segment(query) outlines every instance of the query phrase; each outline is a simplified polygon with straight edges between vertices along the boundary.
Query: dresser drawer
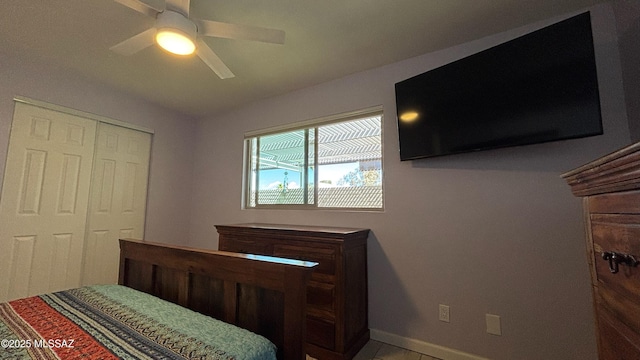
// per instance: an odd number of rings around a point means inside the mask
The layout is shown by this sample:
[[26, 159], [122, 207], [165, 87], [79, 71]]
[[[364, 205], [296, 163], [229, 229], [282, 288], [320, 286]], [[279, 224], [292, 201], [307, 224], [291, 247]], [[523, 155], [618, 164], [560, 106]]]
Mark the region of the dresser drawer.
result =
[[614, 252], [633, 255], [636, 259], [640, 261], [640, 215], [615, 215], [593, 214], [591, 218], [591, 230], [593, 242], [593, 262], [598, 283], [606, 284], [607, 288], [632, 298], [640, 297], [640, 267], [634, 267], [620, 264], [618, 273], [613, 273], [610, 269], [610, 262], [602, 257], [602, 252]]
[[335, 333], [336, 329], [336, 325], [332, 322], [328, 322], [323, 319], [319, 319], [313, 316], [307, 316], [307, 342], [329, 349], [335, 349], [336, 343], [336, 337]]
[[588, 201], [588, 209], [591, 214], [599, 213], [616, 214], [640, 214], [640, 191], [636, 191], [618, 192], [614, 193], [602, 194], [590, 197]]
[[603, 309], [598, 309], [596, 312], [599, 331], [599, 360], [640, 359], [640, 335]]
[[221, 237], [219, 241], [219, 250], [223, 251], [243, 253], [262, 255], [271, 255], [271, 251], [269, 243], [262, 241], [259, 239], [254, 240], [250, 239], [244, 239], [227, 237], [223, 238]]
[[309, 283], [307, 289], [307, 295], [308, 313], [320, 318], [335, 321], [335, 298], [336, 296], [334, 284], [329, 284], [312, 280]]
[[606, 315], [610, 323], [614, 322], [620, 325], [624, 325], [626, 337], [634, 337], [640, 340], [640, 304], [633, 300], [634, 299], [621, 294], [613, 289], [603, 284], [595, 289], [595, 300], [598, 316], [602, 315]]
[[336, 270], [336, 247], [329, 245], [324, 246], [316, 244], [311, 245], [307, 245], [303, 242], [299, 242], [296, 244], [274, 244], [273, 251], [273, 256], [309, 261], [318, 262], [318, 266], [314, 269], [314, 274], [318, 273], [321, 274], [334, 275]]

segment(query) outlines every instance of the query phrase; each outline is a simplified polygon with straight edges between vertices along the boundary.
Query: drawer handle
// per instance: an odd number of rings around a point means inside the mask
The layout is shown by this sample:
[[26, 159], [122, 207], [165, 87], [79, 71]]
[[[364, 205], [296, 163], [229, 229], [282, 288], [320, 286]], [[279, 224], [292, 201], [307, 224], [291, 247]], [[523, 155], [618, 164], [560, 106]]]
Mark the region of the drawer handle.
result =
[[634, 256], [627, 254], [622, 254], [614, 252], [602, 252], [602, 258], [608, 261], [609, 267], [610, 272], [616, 274], [619, 270], [619, 264], [628, 265], [626, 266], [634, 267], [638, 265], [639, 263]]

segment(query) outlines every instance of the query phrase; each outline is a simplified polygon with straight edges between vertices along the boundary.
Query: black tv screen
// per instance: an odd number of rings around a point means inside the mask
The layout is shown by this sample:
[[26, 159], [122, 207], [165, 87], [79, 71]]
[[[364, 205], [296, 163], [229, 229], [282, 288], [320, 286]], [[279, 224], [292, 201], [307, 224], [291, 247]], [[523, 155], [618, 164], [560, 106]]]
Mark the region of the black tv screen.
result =
[[587, 12], [395, 84], [401, 160], [406, 160], [482, 150], [598, 135], [603, 133], [590, 16]]

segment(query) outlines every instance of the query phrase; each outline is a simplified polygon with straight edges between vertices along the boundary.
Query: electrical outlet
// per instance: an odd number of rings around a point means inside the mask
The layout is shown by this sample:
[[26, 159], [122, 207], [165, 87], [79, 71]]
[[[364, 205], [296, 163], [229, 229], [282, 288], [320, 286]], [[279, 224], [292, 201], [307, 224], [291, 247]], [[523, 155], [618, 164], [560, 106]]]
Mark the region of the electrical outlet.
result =
[[450, 322], [450, 308], [448, 305], [444, 305], [440, 304], [439, 307], [439, 320], [445, 322]]

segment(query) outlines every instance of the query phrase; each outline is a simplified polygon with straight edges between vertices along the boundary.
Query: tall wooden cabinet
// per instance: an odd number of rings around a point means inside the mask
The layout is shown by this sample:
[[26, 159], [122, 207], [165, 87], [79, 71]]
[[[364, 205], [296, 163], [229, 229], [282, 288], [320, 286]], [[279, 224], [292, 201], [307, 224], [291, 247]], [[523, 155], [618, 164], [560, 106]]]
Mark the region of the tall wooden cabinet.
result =
[[240, 224], [236, 225], [216, 225], [219, 236], [219, 250], [258, 254], [312, 261], [319, 263], [313, 273], [307, 289], [307, 353], [312, 357], [323, 360], [342, 359], [351, 359], [369, 341], [368, 314], [367, 259], [367, 247], [368, 229], [263, 224]]
[[584, 198], [584, 205], [587, 227], [587, 247], [592, 279], [599, 356], [600, 360], [611, 360], [640, 359], [640, 268], [638, 264], [640, 257], [640, 143], [637, 143], [562, 175], [570, 186], [574, 195]]

